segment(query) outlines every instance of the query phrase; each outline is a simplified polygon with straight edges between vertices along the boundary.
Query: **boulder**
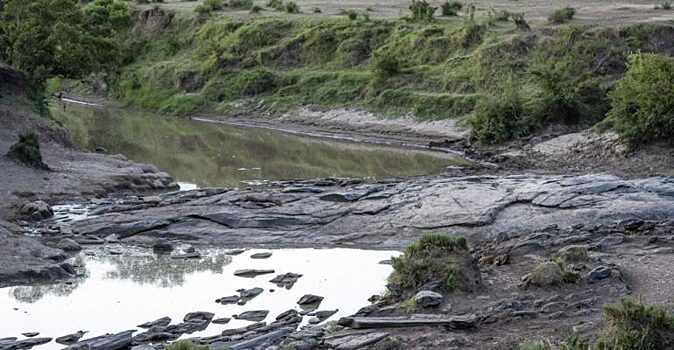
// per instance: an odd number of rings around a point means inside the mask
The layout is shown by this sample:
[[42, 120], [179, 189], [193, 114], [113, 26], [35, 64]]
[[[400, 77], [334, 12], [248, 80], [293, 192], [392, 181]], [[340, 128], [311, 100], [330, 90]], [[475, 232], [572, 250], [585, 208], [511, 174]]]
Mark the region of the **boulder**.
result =
[[425, 308], [430, 307], [435, 307], [443, 303], [443, 296], [439, 293], [431, 291], [425, 291], [427, 290], [418, 292], [415, 296], [414, 299], [417, 305]]
[[324, 297], [310, 294], [308, 294], [301, 297], [297, 304], [301, 306], [319, 304], [323, 301]]
[[24, 204], [20, 209], [20, 214], [24, 217], [31, 220], [37, 221], [47, 219], [54, 216], [54, 212], [50, 205], [43, 201], [39, 200], [34, 202]]
[[58, 242], [57, 247], [58, 248], [68, 252], [72, 252], [81, 251], [82, 249], [81, 245], [74, 240], [69, 238], [64, 238]]
[[245, 320], [250, 321], [259, 322], [265, 319], [267, 316], [269, 312], [268, 310], [254, 310], [250, 311], [247, 311], [235, 316], [234, 318], [238, 320]]
[[603, 279], [605, 279], [611, 276], [612, 274], [612, 268], [605, 266], [601, 265], [603, 266], [599, 266], [592, 270], [588, 273], [587, 278], [589, 283], [595, 283]]

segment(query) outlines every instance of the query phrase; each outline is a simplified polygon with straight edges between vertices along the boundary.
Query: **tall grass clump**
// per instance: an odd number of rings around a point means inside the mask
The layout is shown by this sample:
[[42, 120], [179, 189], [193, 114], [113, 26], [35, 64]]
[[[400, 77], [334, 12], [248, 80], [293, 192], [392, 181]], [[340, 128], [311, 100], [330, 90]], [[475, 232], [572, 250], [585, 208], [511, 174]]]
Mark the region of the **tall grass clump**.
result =
[[628, 56], [628, 70], [625, 76], [619, 81], [610, 95], [611, 107], [607, 120], [626, 141], [633, 143], [643, 143], [656, 140], [674, 140], [674, 58], [665, 55], [645, 53], [637, 53]]
[[437, 8], [432, 6], [425, 0], [412, 0], [412, 4], [408, 7], [411, 13], [411, 18], [413, 21], [426, 22], [432, 22], [434, 19], [434, 15], [437, 9]]
[[463, 5], [458, 1], [454, 0], [450, 1], [449, 0], [444, 2], [441, 6], [441, 12], [442, 16], [457, 16], [459, 11], [463, 8]]
[[399, 284], [403, 289], [413, 290], [427, 283], [439, 280], [441, 289], [446, 292], [451, 292], [466, 287], [470, 288], [474, 286], [467, 286], [462, 269], [469, 265], [472, 259], [469, 253], [466, 239], [460, 236], [437, 234], [429, 234], [407, 247], [403, 255], [390, 259], [394, 270], [389, 279], [390, 283]]
[[575, 8], [569, 7], [564, 8], [555, 10], [549, 16], [547, 21], [551, 24], [562, 24], [567, 22], [572, 19], [576, 12]]

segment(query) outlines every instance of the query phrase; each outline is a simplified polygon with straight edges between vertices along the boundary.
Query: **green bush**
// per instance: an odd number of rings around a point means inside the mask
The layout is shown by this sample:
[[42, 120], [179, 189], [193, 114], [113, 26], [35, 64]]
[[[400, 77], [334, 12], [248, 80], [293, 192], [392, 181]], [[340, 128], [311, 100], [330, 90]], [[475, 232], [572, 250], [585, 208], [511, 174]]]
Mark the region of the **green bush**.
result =
[[462, 9], [463, 5], [458, 1], [454, 0], [450, 1], [448, 0], [441, 5], [441, 12], [442, 16], [457, 16], [458, 12]]
[[390, 259], [394, 270], [389, 279], [392, 283], [399, 283], [403, 288], [414, 289], [432, 281], [440, 280], [440, 288], [446, 292], [451, 292], [460, 287], [462, 259], [470, 259], [466, 239], [458, 236], [438, 234], [429, 234], [421, 238], [416, 242], [407, 247], [403, 255]]
[[250, 10], [253, 6], [255, 1], [251, 0], [229, 0], [229, 7], [233, 9], [239, 9]]
[[657, 54], [638, 53], [628, 56], [628, 72], [617, 84], [614, 90], [610, 95], [611, 109], [608, 115], [608, 121], [625, 140], [634, 143], [642, 143], [657, 140], [672, 140], [674, 136], [674, 58]]
[[576, 12], [575, 8], [568, 7], [564, 7], [566, 8], [558, 9], [551, 13], [548, 18], [548, 22], [552, 24], [560, 24], [568, 22], [572, 19]]
[[432, 22], [434, 19], [434, 14], [437, 9], [436, 7], [432, 7], [426, 0], [412, 0], [412, 4], [408, 7], [411, 13], [411, 19], [415, 21], [428, 22]]
[[291, 1], [285, 4], [285, 12], [290, 13], [298, 13], [300, 12], [300, 8], [298, 4], [292, 1]]
[[609, 349], [626, 349], [655, 350], [666, 349], [674, 345], [674, 319], [668, 318], [663, 308], [646, 305], [638, 301], [623, 300], [617, 304], [604, 307], [603, 320], [604, 324], [603, 331], [598, 343], [598, 348]]
[[250, 10], [250, 13], [254, 13], [255, 14], [260, 13], [263, 9], [262, 7], [258, 5], [254, 5]]
[[205, 0], [204, 3], [204, 7], [211, 10], [212, 11], [218, 11], [223, 9], [224, 8], [224, 4], [223, 0]]
[[508, 84], [503, 93], [499, 96], [488, 96], [479, 101], [472, 116], [468, 119], [468, 123], [471, 128], [471, 133], [473, 137], [485, 143], [498, 143], [526, 135], [541, 127], [541, 120], [535, 116], [525, 108], [523, 101], [518, 92], [518, 88], [513, 84]]
[[267, 7], [272, 8], [278, 11], [283, 11], [284, 9], [284, 7], [283, 0], [269, 0], [266, 5]]
[[393, 55], [389, 53], [385, 52], [378, 52], [373, 55], [371, 61], [370, 59], [371, 68], [377, 77], [384, 79], [399, 74], [401, 69], [401, 65], [398, 59]]

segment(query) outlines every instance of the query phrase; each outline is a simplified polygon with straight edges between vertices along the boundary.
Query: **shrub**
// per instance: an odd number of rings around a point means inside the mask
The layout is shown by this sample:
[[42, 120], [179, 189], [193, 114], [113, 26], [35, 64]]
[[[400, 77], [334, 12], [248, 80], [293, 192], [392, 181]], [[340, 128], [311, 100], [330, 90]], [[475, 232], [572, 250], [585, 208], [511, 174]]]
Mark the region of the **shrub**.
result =
[[524, 13], [511, 13], [511, 17], [517, 28], [524, 31], [530, 31], [531, 29], [528, 23], [524, 17]]
[[254, 4], [253, 0], [229, 0], [229, 7], [235, 9], [245, 9], [247, 10], [252, 8]]
[[658, 307], [646, 305], [639, 301], [623, 300], [617, 304], [604, 307], [603, 318], [604, 327], [598, 343], [599, 348], [612, 349], [629, 349], [652, 350], [666, 349], [674, 345], [674, 319], [668, 318], [664, 310]]
[[269, 0], [266, 5], [266, 6], [274, 9], [278, 11], [280, 11], [284, 10], [284, 7], [283, 0]]
[[560, 24], [568, 22], [572, 19], [576, 12], [575, 8], [570, 7], [566, 7], [561, 9], [558, 9], [551, 13], [548, 18], [548, 22], [552, 24]]
[[447, 1], [441, 5], [441, 12], [442, 16], [457, 16], [459, 10], [460, 11], [461, 10], [463, 6], [460, 2], [455, 0], [451, 1], [447, 0], [449, 1]]
[[656, 9], [671, 10], [672, 8], [672, 2], [667, 0], [666, 1], [662, 1], [660, 4], [655, 6]]
[[43, 163], [41, 155], [38, 137], [35, 133], [31, 132], [19, 136], [19, 141], [12, 145], [7, 155], [8, 157], [32, 167], [36, 168], [47, 169], [47, 166]]
[[290, 13], [299, 13], [300, 11], [300, 7], [294, 2], [291, 1], [285, 4], [285, 12]]
[[322, 13], [322, 10], [318, 7], [314, 7], [312, 11], [314, 13]]
[[194, 8], [194, 12], [198, 14], [206, 14], [211, 12], [212, 10], [210, 7], [202, 5], [198, 5]]
[[[390, 259], [394, 270], [389, 279], [390, 283], [399, 284], [404, 288], [415, 291], [415, 289], [429, 282], [438, 281], [442, 290], [446, 292], [451, 292], [457, 289], [469, 290], [479, 283], [479, 271], [468, 251], [467, 242], [465, 238], [452, 235], [430, 234], [421, 238], [416, 242], [407, 247], [403, 255]], [[469, 273], [465, 270], [477, 270], [477, 273]]]
[[209, 348], [208, 346], [195, 344], [194, 342], [187, 340], [181, 340], [172, 343], [165, 347], [165, 350], [208, 350]]
[[432, 7], [426, 0], [412, 0], [412, 4], [408, 7], [411, 13], [411, 19], [415, 21], [430, 22], [434, 21], [434, 14], [437, 9], [436, 7]]
[[398, 74], [401, 68], [400, 63], [397, 58], [393, 55], [389, 53], [378, 52], [373, 55], [371, 61], [370, 59], [371, 68], [377, 77], [384, 79]]
[[509, 11], [505, 10], [496, 11], [495, 9], [491, 8], [488, 14], [489, 14], [490, 20], [500, 22], [507, 22], [509, 19], [511, 15]]
[[489, 96], [479, 101], [475, 108], [474, 113], [468, 120], [472, 136], [481, 141], [487, 143], [496, 143], [501, 142], [526, 135], [537, 129], [541, 126], [541, 121], [526, 109], [514, 83], [509, 83], [506, 87], [503, 93], [497, 97]]
[[674, 58], [657, 54], [638, 53], [628, 56], [628, 70], [625, 76], [617, 84], [614, 90], [610, 95], [611, 109], [608, 115], [608, 119], [618, 133], [627, 141], [634, 143], [646, 142], [656, 140], [672, 140], [674, 136]]
[[261, 6], [257, 5], [255, 5], [250, 9], [250, 13], [254, 13], [255, 14], [259, 13], [263, 10]]
[[218, 11], [223, 9], [224, 8], [224, 4], [223, 0], [205, 0], [204, 3], [204, 7], [211, 10], [212, 11]]

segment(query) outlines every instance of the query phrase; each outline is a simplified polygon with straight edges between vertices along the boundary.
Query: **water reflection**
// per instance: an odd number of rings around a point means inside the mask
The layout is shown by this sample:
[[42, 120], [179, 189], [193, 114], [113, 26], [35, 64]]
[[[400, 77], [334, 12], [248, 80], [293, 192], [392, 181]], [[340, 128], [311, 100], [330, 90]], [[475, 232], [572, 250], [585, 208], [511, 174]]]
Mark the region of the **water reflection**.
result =
[[104, 109], [87, 106], [70, 105], [65, 113], [60, 107], [52, 110], [54, 115], [68, 130], [77, 144], [89, 149], [102, 147], [113, 153], [120, 153], [134, 160], [151, 163], [168, 172], [179, 181], [192, 183], [202, 186], [240, 186], [242, 180], [271, 180], [328, 177], [355, 177], [379, 179], [441, 172], [449, 165], [455, 164], [460, 161], [437, 153], [414, 151], [320, 140], [295, 136], [269, 130], [229, 127], [224, 125], [193, 121], [182, 118], [162, 117], [139, 112], [114, 109]]
[[211, 252], [205, 257], [198, 259], [172, 259], [168, 254], [156, 255], [137, 255], [131, 258], [124, 255], [104, 255], [101, 260], [115, 267], [106, 273], [106, 277], [113, 279], [129, 280], [135, 283], [141, 284], [150, 284], [159, 287], [165, 288], [184, 285], [185, 280], [185, 276], [194, 272], [207, 271], [217, 274], [221, 274], [225, 265], [231, 263], [231, 257], [219, 252]]

